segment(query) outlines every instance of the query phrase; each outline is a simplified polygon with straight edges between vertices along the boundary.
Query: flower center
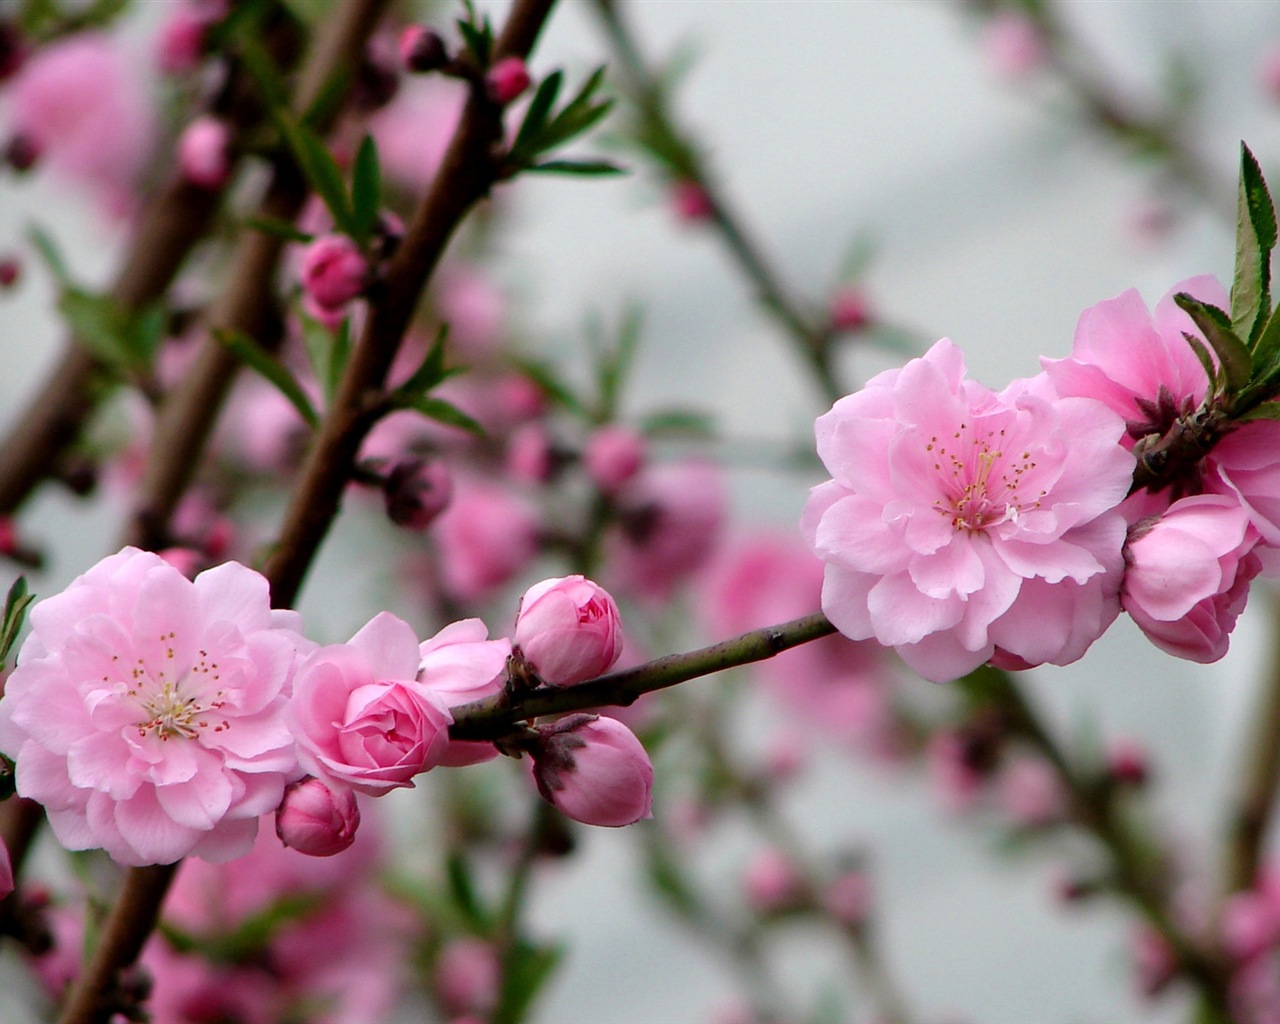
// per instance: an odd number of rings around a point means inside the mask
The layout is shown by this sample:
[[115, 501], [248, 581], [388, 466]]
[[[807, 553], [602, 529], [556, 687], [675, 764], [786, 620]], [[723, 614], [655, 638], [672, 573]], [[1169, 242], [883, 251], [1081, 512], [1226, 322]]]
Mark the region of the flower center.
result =
[[[139, 659], [131, 671], [132, 682], [127, 685], [127, 694], [138, 702], [143, 717], [136, 723], [141, 737], [152, 731], [164, 742], [172, 738], [196, 739], [210, 725], [216, 734], [230, 728], [230, 722], [217, 714], [225, 704], [223, 689], [215, 688], [212, 699], [205, 701], [194, 695], [184, 695], [183, 688], [205, 690], [205, 686], [197, 685], [198, 676], [206, 676], [204, 683], [219, 681], [218, 663], [209, 661], [208, 652], [200, 650], [200, 659], [183, 678], [170, 678], [168, 669], [150, 670], [143, 659]], [[165, 645], [166, 662], [174, 659], [175, 653], [171, 643], [175, 634], [170, 633], [160, 638]]]
[[962, 423], [948, 440], [933, 435], [924, 448], [934, 459], [933, 467], [939, 474], [944, 496], [934, 501], [933, 508], [940, 514], [949, 517], [955, 530], [977, 532], [1016, 519], [1023, 512], [1037, 508], [1048, 491], [1042, 490], [1032, 499], [1026, 501], [1020, 492], [1025, 476], [1038, 465], [1027, 449], [1008, 459], [1003, 449], [1006, 430], [988, 430], [985, 437], [972, 436], [968, 424]]

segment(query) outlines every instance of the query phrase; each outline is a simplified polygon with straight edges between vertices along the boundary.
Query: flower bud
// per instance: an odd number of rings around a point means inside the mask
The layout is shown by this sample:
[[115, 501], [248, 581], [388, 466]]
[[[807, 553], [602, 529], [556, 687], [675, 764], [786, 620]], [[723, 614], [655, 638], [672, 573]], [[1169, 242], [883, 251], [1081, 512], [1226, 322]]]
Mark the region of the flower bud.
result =
[[993, 16], [983, 30], [982, 48], [991, 69], [999, 77], [1010, 83], [1024, 79], [1045, 65], [1048, 58], [1048, 48], [1041, 29], [1029, 16], [1017, 11], [1001, 11]]
[[42, 150], [38, 142], [28, 135], [22, 134], [15, 134], [9, 140], [4, 150], [4, 162], [18, 172], [24, 172], [29, 170], [37, 163], [40, 158]]
[[190, 71], [198, 64], [205, 47], [211, 20], [207, 14], [193, 6], [184, 4], [173, 9], [166, 21], [160, 27], [156, 40], [156, 59], [160, 69], [164, 74], [179, 75]]
[[283, 844], [306, 855], [322, 857], [338, 854], [352, 845], [361, 819], [354, 792], [346, 788], [332, 789], [319, 779], [307, 777], [289, 786], [276, 813], [276, 832]]
[[605, 673], [620, 657], [623, 642], [620, 616], [612, 597], [596, 584], [580, 575], [544, 580], [530, 588], [522, 598], [513, 637], [525, 660], [546, 683], [559, 686], [572, 685]]
[[448, 60], [448, 54], [443, 40], [437, 32], [421, 24], [412, 24], [403, 29], [398, 39], [398, 53], [403, 67], [409, 72], [422, 73], [433, 71], [443, 66]]
[[417, 531], [426, 530], [449, 504], [452, 497], [452, 477], [445, 463], [439, 460], [416, 458], [401, 461], [393, 468], [384, 485], [384, 492], [387, 515], [398, 526]]
[[1146, 750], [1136, 740], [1129, 738], [1118, 738], [1109, 745], [1106, 757], [1108, 772], [1113, 782], [1122, 785], [1141, 787], [1147, 782], [1150, 774], [1150, 768]]
[[750, 859], [742, 875], [741, 882], [745, 899], [748, 905], [758, 913], [764, 914], [776, 912], [796, 905], [801, 900], [804, 884], [799, 872], [791, 858], [776, 848], [770, 847], [758, 852]]
[[20, 279], [22, 266], [17, 256], [5, 256], [0, 258], [0, 288], [7, 289], [14, 287]]
[[225, 122], [210, 116], [203, 116], [194, 120], [184, 129], [177, 143], [178, 164], [184, 177], [193, 184], [206, 189], [218, 189], [227, 182], [231, 171], [231, 162], [229, 156], [230, 130]]
[[854, 286], [846, 286], [837, 290], [830, 298], [828, 309], [828, 316], [832, 327], [839, 331], [854, 332], [865, 329], [872, 321], [871, 306], [866, 294], [861, 288]]
[[633, 428], [619, 424], [609, 424], [598, 429], [590, 436], [584, 451], [584, 461], [588, 474], [600, 490], [607, 494], [615, 491], [634, 477], [643, 466], [645, 459], [645, 441], [643, 435]]
[[864, 870], [855, 868], [844, 872], [827, 885], [821, 895], [821, 904], [826, 913], [839, 923], [852, 927], [857, 927], [865, 923], [870, 915], [873, 901], [873, 895], [870, 878]]
[[534, 780], [542, 797], [569, 817], [585, 824], [620, 827], [651, 816], [653, 769], [644, 747], [631, 731], [615, 719], [585, 714], [575, 714], [538, 729], [538, 738], [532, 751]]
[[344, 235], [333, 234], [317, 238], [307, 248], [303, 256], [301, 271], [303, 288], [308, 296], [321, 308], [336, 311], [358, 296], [364, 288], [368, 269], [364, 256], [353, 240]]
[[682, 179], [672, 183], [670, 197], [671, 203], [678, 219], [687, 223], [696, 223], [708, 221], [714, 215], [714, 205], [705, 188], [698, 182], [687, 179]]
[[485, 77], [485, 83], [490, 98], [496, 103], [503, 105], [509, 104], [527, 89], [531, 80], [524, 60], [520, 57], [510, 56], [500, 60], [491, 67]]
[[480, 938], [468, 937], [451, 941], [443, 947], [435, 963], [434, 974], [436, 995], [449, 1013], [473, 1013], [486, 1018], [496, 1005], [501, 984], [502, 970], [499, 955], [493, 944]]

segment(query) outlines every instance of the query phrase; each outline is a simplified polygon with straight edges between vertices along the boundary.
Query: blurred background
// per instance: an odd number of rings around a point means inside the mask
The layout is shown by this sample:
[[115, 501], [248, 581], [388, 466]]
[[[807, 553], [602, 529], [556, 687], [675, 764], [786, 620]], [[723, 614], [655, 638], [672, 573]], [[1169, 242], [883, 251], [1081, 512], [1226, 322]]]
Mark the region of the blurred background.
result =
[[[631, 0], [621, 6], [652, 60], [689, 45], [695, 56], [674, 103], [682, 122], [694, 129], [722, 187], [793, 292], [820, 304], [838, 282], [843, 258], [860, 241], [872, 253], [860, 285], [897, 346], [923, 347], [945, 335], [964, 349], [972, 376], [996, 388], [1039, 369], [1039, 357], [1068, 355], [1077, 315], [1090, 305], [1136, 286], [1151, 303], [1187, 276], [1231, 273], [1238, 146], [1245, 139], [1273, 180], [1280, 163], [1280, 93], [1263, 78], [1267, 57], [1280, 41], [1280, 11], [1272, 4], [1225, 0], [1058, 4], [1089, 73], [1139, 109], [1162, 109], [1174, 71], [1197, 86], [1178, 132], [1203, 163], [1208, 194], [1197, 194], [1089, 119], [1073, 90], [1047, 69], [1020, 70], [984, 30], [986, 16], [960, 3], [812, 0]], [[613, 322], [630, 303], [643, 311], [641, 342], [625, 408], [683, 405], [710, 412], [736, 459], [730, 481], [734, 524], [793, 524], [819, 472], [777, 472], [750, 456], [806, 441], [824, 401], [777, 327], [762, 314], [712, 231], [676, 216], [667, 186], [624, 148], [609, 153], [635, 170], [625, 177], [586, 181], [532, 177], [511, 189], [491, 271], [514, 301], [511, 318], [528, 345], [571, 367], [582, 360], [584, 326], [593, 315]], [[920, 1020], [1010, 1023], [1180, 1019], [1180, 1003], [1141, 1001], [1130, 976], [1127, 917], [1104, 901], [1063, 908], [1052, 896], [1057, 851], [1009, 855], [989, 819], [945, 814], [921, 771], [887, 769], [817, 740], [802, 782], [787, 790], [785, 813], [808, 845], [867, 848], [884, 957]], [[1222, 798], [1254, 692], [1271, 656], [1270, 593], [1258, 588], [1225, 660], [1204, 668], [1164, 657], [1123, 619], [1075, 666], [1031, 672], [1027, 689], [1065, 736], [1095, 730], [1136, 737], [1152, 751], [1155, 803], [1192, 868], [1221, 823]], [[563, 1024], [713, 1021], [735, 1001], [733, 976], [711, 952], [672, 924], [641, 879], [634, 839], [627, 831], [583, 830], [577, 855], [536, 874], [529, 919], [540, 934], [565, 937], [571, 949], [534, 1017]], [[120, 241], [83, 196], [41, 176], [5, 180], [0, 191], [0, 249], [21, 247], [28, 224], [39, 223], [58, 241], [77, 277], [106, 282]], [[325, 549], [300, 605], [310, 624], [335, 640], [351, 635], [388, 591], [367, 557], [371, 542], [358, 517], [347, 517]], [[3, 296], [4, 372], [0, 374], [0, 413], [8, 417], [47, 368], [62, 336], [48, 279], [31, 260], [20, 286]], [[32, 533], [50, 541], [51, 563], [31, 584], [44, 594], [64, 584], [112, 547], [120, 509], [82, 504], [48, 488], [27, 511]], [[608, 57], [591, 4], [564, 0], [531, 62], [536, 75], [563, 64], [577, 80]], [[850, 971], [830, 942], [784, 928], [775, 938], [781, 984], [803, 1006]], [[731, 821], [712, 833], [696, 870], [730, 902], [752, 841]], [[862, 380], [908, 355], [876, 344], [874, 333], [840, 349], [844, 379]], [[771, 708], [750, 703], [742, 712], [742, 744], [769, 734]], [[408, 837], [416, 814], [405, 802], [387, 801]], [[144, 3], [136, 30], [140, 53], [156, 7]]]

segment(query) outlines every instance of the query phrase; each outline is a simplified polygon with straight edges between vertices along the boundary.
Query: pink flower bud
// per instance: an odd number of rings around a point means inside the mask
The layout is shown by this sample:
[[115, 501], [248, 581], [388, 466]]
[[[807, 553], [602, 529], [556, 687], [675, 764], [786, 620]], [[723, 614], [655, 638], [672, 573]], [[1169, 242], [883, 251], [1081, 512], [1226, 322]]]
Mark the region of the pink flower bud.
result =
[[358, 296], [364, 288], [368, 269], [364, 256], [353, 240], [343, 235], [332, 234], [318, 238], [307, 247], [302, 259], [301, 273], [303, 288], [319, 307], [336, 311]]
[[1031, 828], [1047, 825], [1059, 817], [1063, 808], [1062, 788], [1052, 767], [1045, 761], [1037, 757], [1025, 756], [1012, 761], [1002, 773], [1000, 781], [1000, 796], [1005, 812], [1020, 826]]
[[443, 66], [448, 61], [448, 54], [443, 40], [437, 32], [420, 24], [412, 24], [403, 29], [397, 41], [397, 49], [402, 66], [409, 72], [423, 73], [435, 70]]
[[426, 530], [448, 506], [452, 496], [452, 477], [445, 462], [418, 458], [401, 461], [393, 468], [386, 481], [384, 491], [387, 514], [393, 523], [404, 528], [419, 531]]
[[1258, 66], [1259, 83], [1266, 98], [1274, 102], [1280, 102], [1280, 45], [1273, 45], [1264, 54]]
[[826, 913], [840, 923], [855, 927], [864, 923], [870, 915], [873, 897], [870, 879], [865, 871], [854, 869], [845, 872], [832, 881], [822, 893], [821, 902]]
[[171, 13], [159, 30], [156, 40], [156, 59], [161, 71], [172, 76], [191, 71], [199, 61], [204, 48], [210, 20], [207, 13], [191, 5], [183, 4], [174, 6]]
[[1227, 953], [1235, 961], [1245, 963], [1257, 958], [1280, 942], [1280, 908], [1264, 894], [1253, 890], [1235, 893], [1227, 899], [1223, 907], [1221, 920], [1222, 940]]
[[997, 76], [1010, 82], [1021, 80], [1043, 66], [1048, 57], [1047, 47], [1041, 30], [1030, 17], [1018, 11], [1002, 11], [993, 16], [984, 28], [982, 39], [982, 49], [992, 70]]
[[16, 256], [5, 256], [0, 258], [0, 288], [7, 289], [14, 287], [21, 277], [22, 264]]
[[1110, 744], [1107, 753], [1107, 763], [1108, 771], [1113, 781], [1119, 784], [1138, 787], [1144, 785], [1148, 779], [1150, 772], [1149, 762], [1146, 750], [1137, 740], [1122, 737], [1115, 740]]
[[505, 468], [512, 477], [522, 482], [538, 484], [547, 482], [555, 471], [557, 460], [544, 426], [535, 422], [528, 422], [515, 429], [508, 439], [505, 455]]
[[871, 306], [866, 294], [862, 289], [855, 286], [846, 286], [837, 290], [830, 298], [828, 310], [828, 317], [833, 328], [840, 331], [855, 332], [866, 328], [872, 321]]
[[5, 843], [0, 838], [0, 900], [9, 895], [14, 890], [14, 879], [10, 857]]
[[513, 637], [525, 660], [546, 683], [559, 686], [572, 685], [605, 673], [621, 655], [623, 640], [619, 613], [611, 596], [596, 584], [580, 575], [573, 576], [546, 580], [532, 586], [522, 598]]
[[619, 424], [609, 424], [598, 429], [590, 436], [584, 451], [584, 461], [588, 474], [600, 490], [607, 494], [612, 493], [635, 477], [645, 463], [646, 445], [643, 435], [633, 428]]
[[798, 902], [803, 892], [804, 884], [794, 862], [780, 850], [770, 847], [756, 853], [747, 864], [741, 879], [744, 896], [748, 905], [758, 913], [771, 913], [793, 906]]
[[434, 975], [436, 995], [449, 1013], [459, 1014], [474, 1013], [482, 1018], [487, 1016], [496, 1004], [501, 980], [501, 964], [497, 951], [491, 942], [469, 937], [450, 941], [441, 951], [435, 965]]
[[670, 197], [672, 207], [678, 219], [687, 223], [700, 223], [711, 219], [715, 211], [711, 198], [703, 186], [698, 182], [686, 179], [682, 179], [672, 183]]
[[1131, 950], [1139, 992], [1148, 999], [1160, 993], [1175, 977], [1178, 967], [1176, 955], [1163, 936], [1148, 925], [1140, 924], [1131, 935]]
[[580, 714], [569, 716], [539, 730], [537, 745], [533, 751], [533, 773], [540, 795], [567, 816], [585, 824], [620, 827], [651, 816], [653, 768], [642, 744], [626, 726], [612, 718]]
[[1247, 600], [1250, 581], [1262, 570], [1261, 561], [1253, 551], [1260, 538], [1246, 511], [1234, 497], [1207, 494], [1179, 499], [1155, 521], [1145, 520], [1132, 529], [1125, 547], [1126, 568], [1121, 593], [1121, 605], [1157, 647], [1175, 656], [1202, 663], [1214, 662], [1226, 654], [1231, 632]]
[[229, 155], [230, 139], [230, 130], [225, 122], [210, 116], [203, 116], [194, 120], [184, 129], [177, 143], [178, 162], [182, 173], [187, 180], [202, 188], [215, 189], [222, 187], [230, 177], [231, 163]]
[[343, 788], [331, 788], [319, 779], [309, 776], [286, 788], [283, 801], [276, 813], [276, 832], [283, 844], [306, 855], [324, 857], [341, 853], [353, 844], [360, 821], [360, 815], [353, 790]]
[[496, 103], [505, 105], [513, 101], [527, 89], [531, 80], [524, 60], [520, 57], [512, 56], [501, 59], [490, 68], [485, 78], [486, 88], [491, 99]]

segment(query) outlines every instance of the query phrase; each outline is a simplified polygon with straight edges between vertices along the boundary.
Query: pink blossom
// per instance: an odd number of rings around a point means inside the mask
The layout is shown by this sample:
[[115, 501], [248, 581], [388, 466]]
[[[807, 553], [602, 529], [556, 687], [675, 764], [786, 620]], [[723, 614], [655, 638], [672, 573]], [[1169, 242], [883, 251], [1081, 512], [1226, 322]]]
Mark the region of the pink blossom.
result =
[[502, 975], [502, 968], [498, 952], [492, 943], [476, 937], [466, 937], [452, 940], [443, 947], [435, 963], [434, 974], [436, 996], [450, 1014], [475, 1013], [485, 1018], [496, 1006]]
[[872, 313], [870, 301], [863, 288], [853, 285], [846, 285], [836, 290], [828, 302], [828, 315], [832, 328], [841, 331], [856, 332], [866, 328], [872, 323]]
[[[1280, 422], [1263, 419], [1243, 424], [1221, 439], [1205, 459], [1202, 472], [1204, 487], [1211, 492], [1227, 495], [1243, 505], [1268, 549], [1280, 546]], [[1267, 569], [1273, 572], [1273, 553], [1259, 546], [1256, 553], [1267, 561]]]
[[1059, 818], [1064, 810], [1064, 797], [1060, 781], [1050, 765], [1039, 757], [1023, 756], [1010, 761], [1001, 773], [999, 785], [999, 795], [1004, 811], [1018, 825], [1029, 828], [1044, 826]]
[[491, 361], [501, 348], [508, 304], [506, 296], [496, 283], [479, 268], [462, 264], [452, 264], [442, 269], [434, 295], [435, 307], [440, 318], [449, 325], [450, 352], [455, 352], [468, 364], [477, 361]]
[[1140, 741], [1131, 737], [1117, 737], [1108, 744], [1106, 755], [1108, 772], [1112, 780], [1121, 785], [1140, 786], [1145, 784], [1150, 774], [1149, 756], [1145, 747]]
[[167, 74], [176, 75], [190, 71], [198, 64], [204, 48], [208, 31], [212, 22], [211, 12], [193, 3], [172, 4], [156, 36], [155, 45], [156, 60], [160, 70]]
[[402, 30], [397, 40], [397, 51], [402, 67], [411, 72], [422, 73], [434, 70], [442, 66], [449, 58], [443, 41], [439, 34], [423, 25], [410, 24]]
[[983, 53], [995, 75], [1012, 82], [1021, 80], [1044, 65], [1048, 55], [1048, 49], [1041, 30], [1031, 18], [1019, 11], [999, 11], [991, 17], [984, 27], [981, 41]]
[[9, 895], [14, 889], [14, 878], [10, 856], [4, 841], [0, 838], [0, 900]]
[[238, 857], [251, 845], [260, 815], [278, 806], [286, 783], [301, 775], [283, 713], [299, 651], [305, 647], [297, 614], [270, 610], [268, 584], [261, 575], [233, 562], [205, 571], [192, 582], [157, 555], [127, 547], [97, 564], [61, 593], [36, 604], [31, 613], [32, 629], [0, 701], [0, 749], [17, 761], [17, 792], [43, 803], [58, 840], [69, 850], [102, 846], [118, 862], [133, 865], [169, 863], [191, 854], [214, 861]]
[[368, 268], [364, 255], [352, 239], [344, 235], [330, 234], [316, 239], [308, 245], [303, 255], [301, 265], [301, 278], [304, 291], [320, 309], [337, 312], [362, 292], [365, 286]]
[[524, 60], [517, 56], [508, 56], [497, 61], [485, 75], [485, 83], [490, 98], [495, 102], [502, 105], [510, 104], [529, 87], [531, 79]]
[[530, 484], [542, 484], [550, 480], [555, 472], [557, 459], [545, 426], [539, 422], [528, 422], [517, 427], [508, 438], [504, 461], [506, 470], [514, 480]]
[[361, 818], [354, 793], [345, 787], [336, 789], [313, 777], [308, 777], [292, 784], [286, 789], [283, 801], [276, 813], [276, 833], [283, 844], [304, 854], [323, 857], [335, 855], [349, 848], [354, 841]]
[[612, 598], [603, 588], [580, 575], [545, 580], [528, 589], [521, 600], [513, 639], [527, 662], [545, 683], [559, 686], [572, 685], [605, 673], [618, 660], [622, 650], [622, 633], [620, 615]]
[[1162, 935], [1149, 925], [1140, 924], [1131, 933], [1130, 944], [1138, 988], [1143, 996], [1150, 998], [1160, 993], [1176, 976], [1178, 965], [1176, 954]]
[[388, 475], [384, 488], [385, 505], [388, 517], [394, 524], [416, 531], [426, 531], [448, 506], [452, 496], [452, 476], [443, 460], [415, 458], [399, 462]]
[[538, 744], [533, 753], [534, 778], [541, 796], [571, 818], [585, 824], [612, 827], [626, 826], [651, 815], [653, 768], [642, 744], [626, 726], [612, 718], [579, 714], [569, 716], [539, 730]]
[[927, 773], [936, 797], [944, 808], [954, 814], [969, 810], [976, 802], [986, 784], [988, 772], [983, 770], [974, 756], [974, 746], [962, 731], [941, 728], [931, 735], [925, 750]]
[[1157, 519], [1140, 521], [1132, 530], [1125, 548], [1126, 568], [1121, 596], [1122, 606], [1157, 647], [1173, 655], [1201, 663], [1219, 660], [1228, 650], [1230, 633], [1246, 603], [1250, 581], [1261, 571], [1261, 562], [1253, 550], [1259, 539], [1246, 511], [1234, 498], [1216, 495], [1198, 495], [1177, 500]]
[[450, 505], [437, 520], [433, 529], [438, 542], [442, 576], [446, 590], [453, 598], [465, 602], [483, 601], [523, 569], [536, 553], [539, 523], [534, 510], [519, 497], [495, 485], [467, 478], [455, 479], [454, 497]]
[[393, 182], [415, 193], [422, 191], [429, 185], [443, 157], [460, 115], [465, 96], [465, 88], [459, 83], [445, 80], [437, 75], [404, 81], [393, 101], [369, 117], [369, 129], [377, 144], [380, 162], [384, 171]]
[[756, 852], [749, 860], [742, 874], [741, 883], [746, 904], [758, 913], [772, 913], [795, 904], [802, 895], [804, 882], [793, 860], [782, 851], [774, 847], [767, 847]]
[[1221, 919], [1222, 938], [1225, 950], [1234, 961], [1245, 963], [1253, 960], [1280, 944], [1280, 908], [1271, 892], [1251, 889], [1234, 893], [1224, 902]]
[[1153, 316], [1134, 288], [1085, 310], [1078, 320], [1071, 358], [1042, 360], [1042, 364], [1059, 395], [1099, 399], [1126, 421], [1127, 434], [1123, 442], [1128, 448], [1147, 433], [1164, 433], [1176, 418], [1194, 411], [1204, 399], [1209, 381], [1202, 365], [1182, 333], [1201, 334], [1188, 315], [1173, 303], [1173, 294], [1185, 291], [1205, 302], [1227, 309], [1229, 299], [1217, 281], [1208, 275], [1177, 283], [1158, 303]]
[[871, 881], [866, 871], [855, 869], [845, 872], [833, 880], [824, 890], [821, 897], [822, 905], [827, 914], [844, 925], [856, 927], [866, 922], [870, 915], [873, 902], [873, 895]]
[[635, 429], [622, 424], [609, 424], [596, 429], [589, 438], [583, 452], [584, 464], [591, 479], [603, 493], [612, 494], [636, 476], [645, 463], [646, 445], [643, 435]]
[[148, 160], [154, 116], [136, 63], [116, 42], [100, 32], [84, 31], [36, 49], [7, 88], [10, 116], [9, 131], [32, 145], [45, 163], [72, 181], [95, 186], [114, 210], [125, 202]]
[[712, 463], [696, 460], [679, 463], [670, 463], [646, 467], [615, 495], [622, 532], [609, 552], [617, 590], [627, 590], [652, 600], [665, 600], [674, 588], [708, 563], [723, 528], [726, 501], [722, 476]]
[[845, 636], [892, 645], [913, 669], [934, 682], [956, 678], [992, 658], [998, 648], [1030, 664], [1065, 663], [1077, 659], [1115, 617], [1125, 523], [1116, 508], [1130, 486], [1134, 461], [1119, 443], [1124, 424], [1097, 400], [1056, 397], [1043, 377], [1017, 382], [999, 394], [966, 379], [962, 354], [945, 338], [921, 358], [874, 377], [862, 391], [842, 399], [816, 423], [818, 452], [834, 479], [812, 490], [801, 524], [808, 544], [826, 562], [822, 609]]
[[[419, 646], [419, 663], [417, 677], [420, 684], [451, 708], [495, 695], [500, 692], [505, 681], [507, 663], [512, 651], [510, 640], [506, 638], [488, 639], [487, 628], [481, 620], [473, 618], [451, 623]], [[497, 752], [491, 743], [449, 740], [440, 760], [441, 765], [462, 766], [493, 758]]]
[[177, 147], [179, 167], [187, 180], [200, 187], [210, 189], [220, 189], [230, 177], [231, 163], [229, 154], [230, 130], [225, 122], [210, 116], [202, 116], [191, 122], [184, 130], [178, 140]]
[[392, 614], [383, 611], [370, 620], [348, 643], [318, 648], [299, 667], [286, 719], [297, 741], [299, 762], [310, 774], [376, 796], [395, 788], [412, 786], [414, 777], [438, 764], [447, 744], [451, 715], [443, 699], [417, 682], [419, 651], [412, 628]]

